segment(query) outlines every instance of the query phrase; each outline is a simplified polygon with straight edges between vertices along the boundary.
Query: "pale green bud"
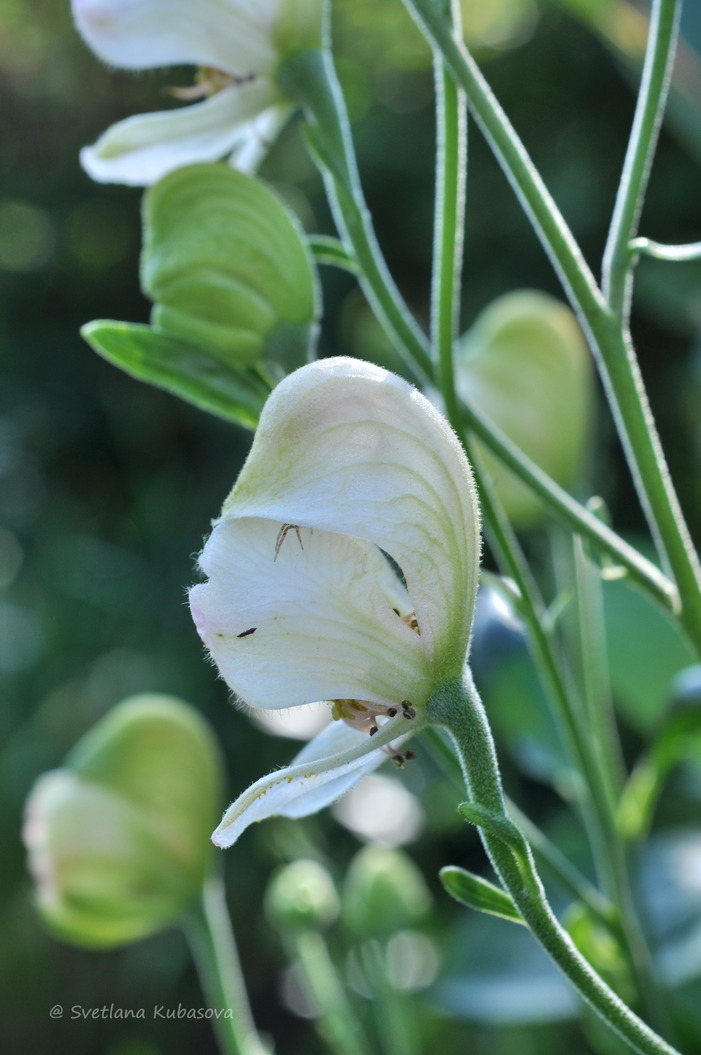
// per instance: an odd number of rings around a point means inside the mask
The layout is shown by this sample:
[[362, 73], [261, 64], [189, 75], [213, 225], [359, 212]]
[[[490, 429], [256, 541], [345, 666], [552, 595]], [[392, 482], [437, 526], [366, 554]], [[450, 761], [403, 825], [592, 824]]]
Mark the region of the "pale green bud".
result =
[[[572, 485], [581, 471], [586, 453], [593, 399], [591, 359], [576, 318], [567, 306], [542, 292], [523, 290], [504, 295], [488, 305], [461, 340], [456, 357], [456, 386], [460, 396], [497, 425], [533, 461], [564, 488]], [[537, 524], [544, 514], [540, 500], [476, 440], [475, 444], [492, 478], [507, 512], [516, 527], [525, 528]]]
[[361, 937], [382, 938], [419, 923], [430, 909], [431, 896], [422, 875], [411, 859], [401, 851], [375, 846], [366, 846], [356, 854], [348, 870], [343, 892], [342, 911], [344, 923]]
[[272, 923], [289, 928], [323, 928], [334, 922], [338, 915], [339, 901], [333, 881], [327, 870], [313, 860], [303, 859], [288, 865], [279, 870], [271, 881], [266, 891], [265, 902], [266, 912]]
[[29, 866], [37, 885], [37, 906], [47, 926], [59, 937], [82, 946], [105, 948], [128, 943], [176, 922], [199, 893], [210, 869], [212, 854], [209, 831], [220, 810], [222, 769], [218, 747], [207, 725], [191, 707], [176, 699], [158, 694], [132, 697], [116, 706], [75, 748], [63, 767], [39, 778], [28, 798], [23, 836], [29, 852]]
[[142, 288], [154, 301], [151, 326], [101, 320], [93, 321], [81, 331], [94, 350], [132, 376], [166, 390], [199, 407], [254, 429], [271, 385], [307, 362], [317, 334], [318, 302], [316, 272], [298, 222], [279, 198], [266, 185], [223, 164], [179, 168], [152, 187], [144, 198], [144, 246], [141, 263]]
[[261, 182], [223, 164], [190, 166], [170, 174], [147, 192], [144, 199], [144, 246], [141, 271], [144, 290], [155, 302], [151, 321], [159, 329], [194, 344], [233, 366], [243, 367], [269, 360], [280, 362], [286, 372], [306, 363], [317, 316], [316, 282], [312, 262], [296, 220], [279, 198]]

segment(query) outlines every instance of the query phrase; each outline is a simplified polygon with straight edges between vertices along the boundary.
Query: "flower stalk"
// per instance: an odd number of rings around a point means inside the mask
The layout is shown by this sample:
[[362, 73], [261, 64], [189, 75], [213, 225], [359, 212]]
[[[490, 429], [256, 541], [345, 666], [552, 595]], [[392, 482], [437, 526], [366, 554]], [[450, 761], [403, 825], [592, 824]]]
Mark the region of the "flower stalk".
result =
[[678, 1055], [677, 1051], [632, 1012], [601, 979], [579, 952], [554, 915], [548, 903], [527, 842], [507, 815], [493, 740], [480, 698], [468, 672], [463, 682], [446, 683], [437, 689], [426, 707], [428, 720], [447, 729], [454, 741], [462, 764], [464, 777], [471, 803], [479, 808], [473, 812], [475, 821], [479, 820], [480, 834], [487, 853], [498, 875], [533, 934], [582, 996], [611, 1028], [641, 1055]]
[[203, 889], [201, 900], [185, 921], [184, 928], [197, 968], [204, 995], [212, 1009], [232, 1012], [230, 1016], [223, 1014], [213, 1020], [222, 1055], [271, 1055], [271, 1048], [260, 1039], [254, 1023], [227, 905], [223, 878], [217, 873], [210, 878]]

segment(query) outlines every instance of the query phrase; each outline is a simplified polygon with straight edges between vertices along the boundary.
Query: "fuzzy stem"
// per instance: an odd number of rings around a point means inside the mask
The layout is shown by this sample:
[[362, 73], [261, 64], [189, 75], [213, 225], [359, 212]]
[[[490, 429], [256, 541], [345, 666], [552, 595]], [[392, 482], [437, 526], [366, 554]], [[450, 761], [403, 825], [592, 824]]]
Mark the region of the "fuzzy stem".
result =
[[630, 241], [636, 234], [672, 74], [682, 4], [681, 0], [653, 0], [647, 49], [631, 134], [625, 159], [603, 261], [603, 291], [610, 308], [625, 321], [629, 317], [632, 288]]
[[[645, 1055], [678, 1055], [673, 1048], [632, 1012], [603, 981], [584, 958], [555, 917], [548, 903], [527, 842], [506, 814], [499, 770], [491, 734], [483, 707], [469, 673], [462, 684], [458, 681], [446, 683], [438, 688], [428, 703], [427, 710], [429, 721], [447, 728], [454, 740], [461, 759], [470, 801], [480, 807], [486, 818], [493, 814], [494, 823], [480, 824], [480, 836], [496, 871], [534, 935], [582, 996], [611, 1028], [617, 1032], [634, 1050]], [[513, 832], [513, 837], [505, 841], [504, 830]]]

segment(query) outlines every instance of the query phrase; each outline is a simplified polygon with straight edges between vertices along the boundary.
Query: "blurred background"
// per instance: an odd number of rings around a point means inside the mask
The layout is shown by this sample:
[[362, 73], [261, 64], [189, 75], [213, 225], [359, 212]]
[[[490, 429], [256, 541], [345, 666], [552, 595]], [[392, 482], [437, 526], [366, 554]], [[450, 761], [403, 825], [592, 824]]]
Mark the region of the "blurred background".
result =
[[[250, 435], [132, 380], [94, 356], [78, 335], [80, 325], [98, 317], [147, 322], [150, 307], [138, 289], [139, 191], [93, 184], [78, 166], [78, 151], [117, 118], [165, 106], [164, 86], [190, 82], [191, 70], [133, 76], [101, 67], [72, 28], [68, 0], [0, 0], [0, 785], [3, 807], [0, 817], [0, 993], [5, 1051], [124, 1055], [216, 1051], [210, 1026], [201, 1022], [50, 1020], [51, 1006], [205, 1006], [184, 940], [174, 930], [110, 954], [75, 950], [47, 936], [37, 918], [19, 834], [24, 799], [39, 774], [58, 765], [77, 739], [115, 703], [136, 691], [172, 692], [194, 704], [216, 729], [229, 767], [229, 797], [295, 753], [291, 736], [265, 733], [229, 704], [226, 688], [204, 659], [184, 601], [196, 555], [249, 447]], [[385, 772], [367, 797], [300, 824], [275, 820], [254, 828], [226, 858], [227, 887], [256, 1018], [285, 1055], [324, 1051], [314, 1029], [314, 1010], [291, 969], [278, 931], [261, 913], [261, 891], [276, 866], [304, 855], [328, 866], [342, 894], [348, 866], [365, 843], [403, 848], [421, 872], [431, 916], [408, 910], [388, 939], [380, 915], [351, 925], [344, 915], [326, 938], [348, 975], [352, 999], [372, 1035], [374, 1011], [364, 967], [364, 942], [393, 942], [391, 984], [405, 1014], [421, 1012], [416, 1052], [438, 1042], [445, 1053], [608, 1051], [592, 1022], [580, 1030], [574, 998], [518, 929], [458, 909], [441, 890], [436, 871], [448, 862], [486, 870], [476, 837], [455, 814], [459, 794], [424, 748], [403, 774]], [[466, 35], [597, 272], [628, 134], [645, 35], [646, 7], [620, 0], [465, 0]], [[429, 53], [398, 0], [333, 0], [339, 74], [346, 91], [366, 191], [382, 245], [400, 286], [420, 319], [428, 316], [434, 150], [433, 82]], [[637, 274], [634, 333], [663, 441], [696, 539], [701, 525], [701, 381], [699, 370], [701, 263], [673, 265], [643, 260]], [[562, 763], [517, 623], [500, 594], [484, 594], [475, 643], [475, 664], [496, 723], [510, 793], [587, 870], [581, 835], [553, 791]], [[701, 1050], [701, 828], [692, 831], [701, 798], [701, 768], [692, 764], [680, 775], [660, 817], [660, 835], [642, 865], [651, 905], [672, 932], [657, 935], [677, 966], [686, 955], [675, 998], [689, 1051]], [[477, 131], [471, 132], [463, 328], [498, 294], [527, 285], [560, 295], [549, 264]], [[654, 171], [640, 233], [666, 243], [701, 239], [701, 6], [688, 1], [675, 91]], [[612, 584], [606, 601], [614, 686], [630, 758], [653, 729], [669, 698], [671, 678], [693, 658], [670, 624], [623, 584]], [[323, 268], [324, 317], [320, 351], [393, 361], [351, 277]], [[260, 171], [287, 200], [310, 232], [333, 232], [318, 178], [293, 122]], [[602, 406], [588, 488], [604, 497], [619, 528], [634, 536], [644, 526], [606, 411]], [[525, 540], [536, 562], [545, 549], [542, 531]]]

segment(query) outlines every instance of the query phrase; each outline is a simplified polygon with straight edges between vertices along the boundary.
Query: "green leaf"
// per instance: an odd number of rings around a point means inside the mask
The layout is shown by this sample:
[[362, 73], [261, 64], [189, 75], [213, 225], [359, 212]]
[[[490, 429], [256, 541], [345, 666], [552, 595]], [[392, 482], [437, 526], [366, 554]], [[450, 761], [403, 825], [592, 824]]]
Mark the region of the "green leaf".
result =
[[603, 588], [609, 668], [617, 710], [631, 727], [646, 737], [656, 732], [667, 707], [671, 683], [676, 674], [696, 661], [696, 655], [677, 622], [645, 595], [624, 580], [612, 581], [603, 580]]
[[307, 362], [318, 315], [317, 282], [313, 262], [299, 223], [282, 201], [262, 182], [219, 163], [188, 166], [169, 174], [146, 193], [143, 203], [144, 243], [141, 266], [142, 288], [155, 302], [152, 321], [157, 328], [191, 343], [237, 367], [249, 366], [269, 359], [275, 332], [285, 329], [288, 371]]
[[456, 866], [448, 866], [441, 869], [439, 875], [444, 888], [454, 899], [475, 910], [491, 914], [518, 923], [523, 923], [522, 918], [512, 899], [507, 893], [483, 878]]
[[637, 762], [622, 792], [617, 813], [619, 827], [623, 835], [631, 841], [643, 838], [650, 828], [656, 807], [670, 773], [681, 761], [701, 763], [701, 665], [694, 665], [681, 672], [674, 681], [671, 690], [671, 706], [650, 748]]
[[168, 391], [204, 410], [254, 430], [260, 412], [270, 389], [252, 369], [232, 370], [216, 356], [174, 336], [146, 326], [98, 319], [81, 328], [81, 335], [97, 353], [133, 377]]

